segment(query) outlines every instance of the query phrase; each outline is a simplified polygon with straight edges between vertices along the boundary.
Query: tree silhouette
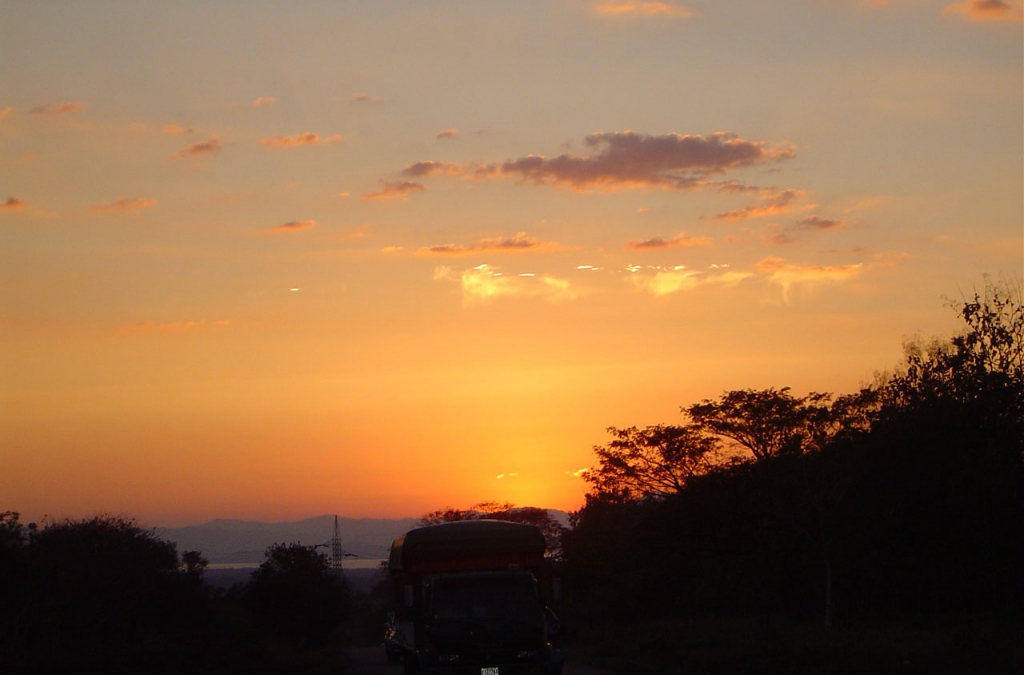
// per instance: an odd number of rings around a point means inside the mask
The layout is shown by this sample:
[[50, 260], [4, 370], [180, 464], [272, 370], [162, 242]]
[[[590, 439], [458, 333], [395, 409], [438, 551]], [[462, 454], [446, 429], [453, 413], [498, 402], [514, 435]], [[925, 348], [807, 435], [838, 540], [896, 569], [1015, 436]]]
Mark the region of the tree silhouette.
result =
[[546, 558], [561, 558], [561, 540], [565, 529], [547, 510], [536, 507], [518, 507], [511, 503], [482, 502], [472, 506], [468, 509], [457, 509], [450, 506], [423, 515], [420, 519], [420, 524], [426, 526], [449, 522], [486, 519], [511, 521], [534, 526], [541, 530], [546, 540]]
[[297, 642], [323, 645], [348, 615], [351, 607], [351, 590], [347, 581], [331, 565], [325, 554], [317, 552], [315, 547], [292, 544], [275, 544], [266, 550], [264, 561], [252, 575], [246, 597], [248, 605], [252, 608], [258, 627], [266, 634], [274, 635]]
[[684, 426], [656, 425], [640, 429], [633, 427], [621, 429], [610, 427], [606, 430], [615, 438], [604, 446], [595, 446], [594, 451], [599, 461], [598, 466], [590, 469], [583, 476], [597, 494], [619, 494], [630, 498], [661, 497], [679, 492], [692, 477], [706, 473], [713, 465], [718, 447], [717, 439], [697, 425]]
[[750, 451], [757, 460], [785, 454], [800, 454], [822, 439], [834, 421], [830, 408], [831, 394], [813, 392], [802, 398], [791, 396], [789, 386], [778, 390], [771, 388], [763, 390], [735, 390], [726, 392], [717, 401], [707, 400], [680, 409], [692, 419], [694, 424], [707, 431], [732, 440]]

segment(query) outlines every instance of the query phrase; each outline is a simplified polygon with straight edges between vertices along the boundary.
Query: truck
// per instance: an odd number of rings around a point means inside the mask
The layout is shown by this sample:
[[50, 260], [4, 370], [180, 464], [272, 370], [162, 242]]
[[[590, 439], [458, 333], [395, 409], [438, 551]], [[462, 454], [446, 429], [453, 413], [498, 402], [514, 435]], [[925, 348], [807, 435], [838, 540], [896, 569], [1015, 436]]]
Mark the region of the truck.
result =
[[403, 663], [405, 675], [560, 675], [562, 668], [562, 654], [551, 642], [558, 631], [557, 620], [547, 604], [549, 597], [544, 556], [546, 541], [541, 531], [534, 526], [499, 520], [467, 520], [414, 528], [392, 542], [388, 566], [394, 593], [394, 609], [386, 625], [385, 646], [390, 660]]

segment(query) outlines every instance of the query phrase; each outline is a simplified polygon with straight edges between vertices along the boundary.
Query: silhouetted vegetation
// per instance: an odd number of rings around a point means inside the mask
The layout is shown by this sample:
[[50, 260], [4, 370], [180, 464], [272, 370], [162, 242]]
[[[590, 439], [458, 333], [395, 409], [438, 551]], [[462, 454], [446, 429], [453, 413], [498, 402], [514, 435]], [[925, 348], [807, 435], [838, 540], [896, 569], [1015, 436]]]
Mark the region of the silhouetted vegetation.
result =
[[535, 507], [518, 507], [511, 503], [483, 502], [466, 509], [459, 509], [448, 507], [425, 514], [420, 518], [420, 524], [424, 526], [448, 522], [471, 520], [502, 520], [530, 525], [539, 528], [544, 535], [547, 545], [545, 556], [550, 559], [559, 559], [561, 555], [561, 543], [565, 529], [546, 509]]
[[[856, 394], [838, 397], [817, 392], [798, 399], [785, 389], [729, 391], [717, 399], [682, 408], [686, 424], [610, 431], [614, 440], [594, 450], [600, 463], [586, 475], [593, 487], [564, 541], [566, 587], [577, 617], [589, 625], [647, 622], [635, 671], [703, 672], [712, 666], [695, 656], [687, 668], [684, 653], [696, 633], [707, 637], [708, 626], [771, 625], [774, 638], [747, 630], [773, 656], [754, 659], [758, 667], [733, 663], [734, 672], [822, 672], [824, 661], [812, 658], [813, 666], [796, 667], [798, 645], [779, 645], [779, 625], [824, 625], [826, 638], [835, 622], [848, 636], [883, 619], [904, 626], [910, 616], [997, 616], [991, 623], [1016, 626], [1016, 630], [987, 631], [994, 639], [1018, 633], [1024, 601], [1024, 313], [1018, 292], [1004, 284], [987, 284], [985, 291], [957, 307], [965, 331], [948, 341], [908, 342], [904, 364]], [[1003, 668], [1022, 666], [1020, 651], [1005, 640], [996, 648], [989, 643], [988, 658]], [[880, 646], [870, 659], [894, 660], [898, 647], [889, 654]], [[875, 670], [900, 669], [898, 660]], [[842, 652], [819, 644], [821, 654]]]
[[247, 583], [219, 593], [203, 582], [207, 562], [199, 552], [188, 551], [179, 556], [173, 543], [163, 541], [128, 518], [108, 516], [50, 524], [42, 528], [22, 525], [16, 512], [0, 513], [0, 624], [4, 650], [0, 657], [0, 672], [254, 673], [322, 672], [337, 668], [344, 643], [343, 623], [350, 618], [352, 603], [349, 585], [315, 549], [294, 544], [269, 547], [265, 561]]

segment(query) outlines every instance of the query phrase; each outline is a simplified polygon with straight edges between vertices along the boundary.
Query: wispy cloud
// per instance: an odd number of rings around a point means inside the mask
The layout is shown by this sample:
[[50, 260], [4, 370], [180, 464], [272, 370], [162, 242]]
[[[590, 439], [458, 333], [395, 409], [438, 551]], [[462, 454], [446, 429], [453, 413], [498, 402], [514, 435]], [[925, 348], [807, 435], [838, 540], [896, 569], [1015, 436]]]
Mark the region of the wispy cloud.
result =
[[694, 14], [691, 10], [681, 5], [674, 3], [654, 1], [647, 2], [627, 1], [602, 2], [594, 6], [594, 11], [601, 15], [623, 17], [637, 16], [654, 17], [688, 18]]
[[157, 201], [152, 199], [130, 198], [122, 196], [110, 203], [93, 206], [91, 210], [95, 212], [127, 212], [136, 211], [156, 205]]
[[13, 106], [7, 106], [7, 107], [0, 109], [0, 119], [6, 118], [8, 116], [13, 112]]
[[[505, 237], [485, 238], [468, 245], [448, 244], [438, 245], [422, 248], [417, 251], [417, 255], [462, 255], [483, 252], [515, 252], [535, 250], [545, 245], [534, 238], [530, 237], [524, 232], [520, 232], [511, 237]], [[546, 245], [550, 247], [555, 245]]]
[[406, 177], [416, 177], [414, 178], [442, 175], [458, 176], [467, 174], [471, 170], [454, 163], [446, 162], [438, 162], [430, 160], [425, 160], [416, 162], [407, 166], [402, 170], [401, 174]]
[[779, 284], [782, 288], [784, 299], [788, 300], [791, 290], [798, 286], [813, 286], [830, 283], [837, 283], [849, 280], [859, 275], [862, 270], [862, 263], [836, 266], [802, 265], [788, 263], [784, 259], [776, 257], [770, 257], [762, 260], [756, 266], [757, 272], [767, 275], [770, 282]]
[[711, 238], [707, 237], [699, 237], [689, 236], [681, 232], [677, 236], [667, 239], [660, 237], [654, 237], [646, 240], [632, 241], [627, 244], [627, 248], [633, 250], [641, 250], [662, 249], [678, 247], [690, 247], [711, 245], [713, 242]]
[[363, 103], [379, 103], [384, 101], [383, 97], [379, 96], [372, 96], [368, 94], [364, 93], [357, 93], [352, 95], [352, 100], [356, 102]]
[[804, 194], [804, 190], [792, 189], [785, 190], [768, 190], [768, 194], [761, 203], [750, 205], [746, 207], [717, 214], [711, 217], [715, 220], [737, 220], [781, 214], [787, 212], [791, 208], [792, 202]]
[[22, 209], [27, 207], [27, 203], [15, 197], [9, 197], [4, 203], [0, 204], [0, 210], [15, 210]]
[[972, 21], [1003, 21], [1018, 22], [1024, 20], [1024, 8], [1020, 5], [1012, 5], [1001, 0], [965, 0], [965, 1], [947, 6], [943, 11], [943, 15], [956, 16]]
[[845, 222], [841, 220], [825, 218], [817, 215], [810, 215], [800, 220], [797, 224], [804, 229], [819, 230], [834, 230], [844, 228]]
[[229, 320], [206, 321], [202, 320], [189, 320], [187, 321], [159, 322], [155, 321], [144, 321], [122, 326], [117, 330], [122, 334], [129, 335], [175, 333], [183, 333], [206, 329], [221, 329], [229, 327], [233, 323]]
[[425, 190], [424, 185], [414, 182], [405, 181], [396, 183], [388, 182], [382, 182], [382, 189], [378, 192], [364, 195], [363, 199], [370, 200], [393, 199], [407, 199], [409, 194]]
[[438, 133], [436, 137], [437, 140], [452, 139], [456, 138], [458, 135], [457, 129], [446, 129]]
[[320, 139], [319, 135], [311, 132], [306, 132], [293, 136], [277, 136], [269, 138], [261, 139], [261, 144], [267, 147], [276, 148], [289, 148], [298, 147], [304, 145], [312, 145], [318, 143]]
[[174, 156], [175, 158], [202, 157], [212, 155], [218, 153], [222, 147], [218, 136], [214, 136], [207, 140], [199, 142], [188, 146]]
[[315, 220], [306, 220], [302, 221], [293, 221], [271, 227], [270, 229], [280, 232], [294, 232], [309, 229], [315, 227], [317, 224]]
[[734, 286], [752, 275], [751, 273], [729, 271], [726, 266], [713, 265], [710, 272], [688, 269], [684, 264], [671, 267], [644, 267], [635, 266], [629, 267], [629, 280], [637, 290], [659, 297], [682, 291], [692, 290], [701, 286], [714, 285], [729, 287]]
[[438, 175], [456, 175], [477, 179], [512, 177], [524, 183], [566, 186], [576, 190], [600, 189], [608, 191], [625, 188], [655, 187], [664, 189], [679, 190], [703, 187], [706, 177], [742, 167], [778, 162], [795, 156], [790, 149], [771, 149], [763, 142], [745, 140], [732, 133], [720, 132], [704, 136], [671, 134], [654, 136], [625, 131], [593, 134], [585, 138], [585, 145], [594, 150], [590, 155], [562, 155], [551, 158], [541, 155], [530, 155], [497, 163], [460, 166], [448, 162], [422, 161], [407, 166], [401, 173], [408, 178]]
[[171, 123], [166, 125], [161, 129], [162, 133], [169, 134], [189, 134], [193, 133], [193, 128], [186, 128], [176, 124]]
[[488, 303], [501, 298], [516, 297], [534, 297], [557, 303], [575, 299], [580, 295], [567, 280], [547, 275], [528, 275], [506, 276], [498, 268], [485, 264], [459, 272], [447, 266], [436, 268], [433, 276], [434, 280], [458, 282], [461, 287], [464, 306], [469, 307]]
[[251, 105], [258, 108], [276, 103], [278, 98], [270, 96], [272, 97], [259, 97], [255, 99], [251, 102]]
[[59, 104], [46, 104], [34, 107], [29, 112], [33, 114], [63, 114], [76, 113], [84, 109], [85, 103], [76, 103], [64, 102]]

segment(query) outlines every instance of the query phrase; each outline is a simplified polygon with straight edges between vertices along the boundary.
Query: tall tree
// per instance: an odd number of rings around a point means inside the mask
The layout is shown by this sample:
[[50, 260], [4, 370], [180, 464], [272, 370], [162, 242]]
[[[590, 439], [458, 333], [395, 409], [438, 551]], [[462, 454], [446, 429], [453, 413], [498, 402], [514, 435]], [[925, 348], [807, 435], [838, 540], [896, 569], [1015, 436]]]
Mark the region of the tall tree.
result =
[[681, 409], [701, 429], [731, 440], [750, 451], [757, 460], [788, 454], [800, 454], [821, 445], [835, 429], [837, 420], [830, 404], [832, 394], [811, 392], [805, 397], [793, 397], [788, 386], [778, 390], [771, 388], [763, 390], [748, 389], [727, 391], [716, 402], [708, 399]]
[[654, 425], [640, 429], [636, 427], [622, 428], [610, 427], [606, 429], [614, 438], [604, 446], [595, 446], [594, 451], [599, 461], [598, 466], [588, 470], [583, 476], [596, 494], [618, 494], [628, 498], [661, 497], [680, 492], [688, 480], [710, 470], [718, 448], [717, 440], [698, 426]]

